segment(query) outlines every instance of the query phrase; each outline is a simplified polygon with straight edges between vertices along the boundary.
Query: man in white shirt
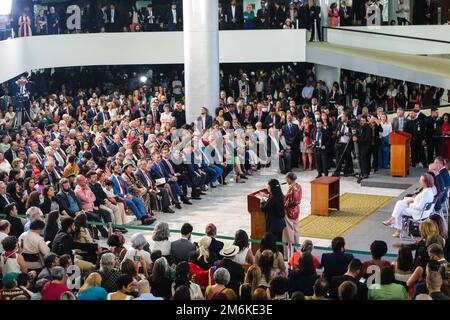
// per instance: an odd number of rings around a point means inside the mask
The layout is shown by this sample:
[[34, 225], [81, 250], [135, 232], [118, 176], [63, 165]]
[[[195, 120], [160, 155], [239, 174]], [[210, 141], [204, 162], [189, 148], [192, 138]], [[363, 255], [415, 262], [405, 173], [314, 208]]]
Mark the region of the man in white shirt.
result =
[[4, 252], [4, 251], [3, 247], [1, 243], [5, 237], [6, 238], [9, 234], [10, 230], [10, 223], [6, 220], [0, 220], [0, 254]]
[[171, 10], [167, 13], [166, 21], [167, 25], [167, 30], [170, 31], [179, 31], [180, 29], [181, 22], [179, 18], [179, 15], [177, 11], [177, 6], [174, 2], [171, 6]]
[[302, 96], [305, 100], [309, 101], [312, 97], [314, 89], [314, 88], [310, 82], [303, 88], [302, 92]]

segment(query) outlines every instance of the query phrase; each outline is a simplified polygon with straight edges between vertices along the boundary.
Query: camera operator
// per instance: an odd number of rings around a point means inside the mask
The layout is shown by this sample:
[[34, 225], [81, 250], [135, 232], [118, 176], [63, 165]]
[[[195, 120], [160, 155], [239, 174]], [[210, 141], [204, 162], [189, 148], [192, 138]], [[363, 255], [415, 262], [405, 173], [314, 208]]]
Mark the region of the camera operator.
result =
[[332, 176], [340, 176], [342, 166], [345, 162], [344, 169], [344, 176], [354, 175], [352, 158], [351, 154], [352, 148], [352, 140], [351, 142], [352, 133], [351, 129], [349, 125], [349, 115], [347, 111], [344, 111], [340, 117], [340, 121], [337, 125], [336, 129], [333, 134], [336, 139], [336, 165], [336, 169]]
[[372, 136], [372, 131], [371, 127], [368, 122], [367, 116], [362, 115], [360, 119], [360, 126], [357, 130], [355, 135], [353, 137], [353, 142], [358, 144], [359, 154], [360, 175], [359, 180], [368, 178], [370, 171], [371, 148]]

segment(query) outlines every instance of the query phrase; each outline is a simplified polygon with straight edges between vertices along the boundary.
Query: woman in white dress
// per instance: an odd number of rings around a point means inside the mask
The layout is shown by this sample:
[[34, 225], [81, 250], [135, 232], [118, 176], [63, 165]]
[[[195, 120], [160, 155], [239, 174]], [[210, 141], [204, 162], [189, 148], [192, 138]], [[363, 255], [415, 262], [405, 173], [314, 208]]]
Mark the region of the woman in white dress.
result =
[[427, 219], [434, 209], [432, 208], [422, 213], [425, 207], [428, 203], [432, 203], [434, 199], [433, 191], [434, 181], [430, 174], [425, 174], [420, 177], [419, 182], [422, 189], [419, 193], [412, 197], [406, 197], [402, 200], [398, 200], [393, 211], [391, 218], [386, 221], [383, 221], [383, 224], [394, 227], [396, 231], [393, 235], [393, 237], [399, 237], [402, 227], [402, 220], [403, 216], [411, 216], [414, 220], [423, 219]]

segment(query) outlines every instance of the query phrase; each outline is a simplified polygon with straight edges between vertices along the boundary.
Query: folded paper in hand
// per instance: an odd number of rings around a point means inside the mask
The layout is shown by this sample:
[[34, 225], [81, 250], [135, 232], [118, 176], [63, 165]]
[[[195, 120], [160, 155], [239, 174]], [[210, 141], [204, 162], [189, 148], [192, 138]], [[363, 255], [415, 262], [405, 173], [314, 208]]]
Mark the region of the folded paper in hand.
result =
[[156, 184], [157, 186], [162, 185], [166, 183], [166, 179], [164, 178], [159, 178], [161, 179], [156, 179]]

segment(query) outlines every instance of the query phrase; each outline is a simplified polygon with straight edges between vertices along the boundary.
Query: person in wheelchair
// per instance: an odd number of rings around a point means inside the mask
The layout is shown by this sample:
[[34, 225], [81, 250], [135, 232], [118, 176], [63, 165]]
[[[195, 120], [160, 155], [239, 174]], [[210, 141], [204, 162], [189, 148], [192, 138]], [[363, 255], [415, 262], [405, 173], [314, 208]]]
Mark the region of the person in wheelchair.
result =
[[392, 237], [399, 237], [402, 227], [402, 221], [404, 216], [412, 217], [415, 220], [422, 220], [428, 218], [433, 211], [433, 207], [425, 209], [428, 203], [433, 203], [434, 199], [433, 187], [434, 185], [434, 179], [430, 174], [426, 173], [420, 177], [419, 182], [422, 189], [420, 192], [411, 197], [406, 197], [402, 200], [397, 201], [390, 219], [382, 222], [385, 226], [393, 226], [396, 230]]

